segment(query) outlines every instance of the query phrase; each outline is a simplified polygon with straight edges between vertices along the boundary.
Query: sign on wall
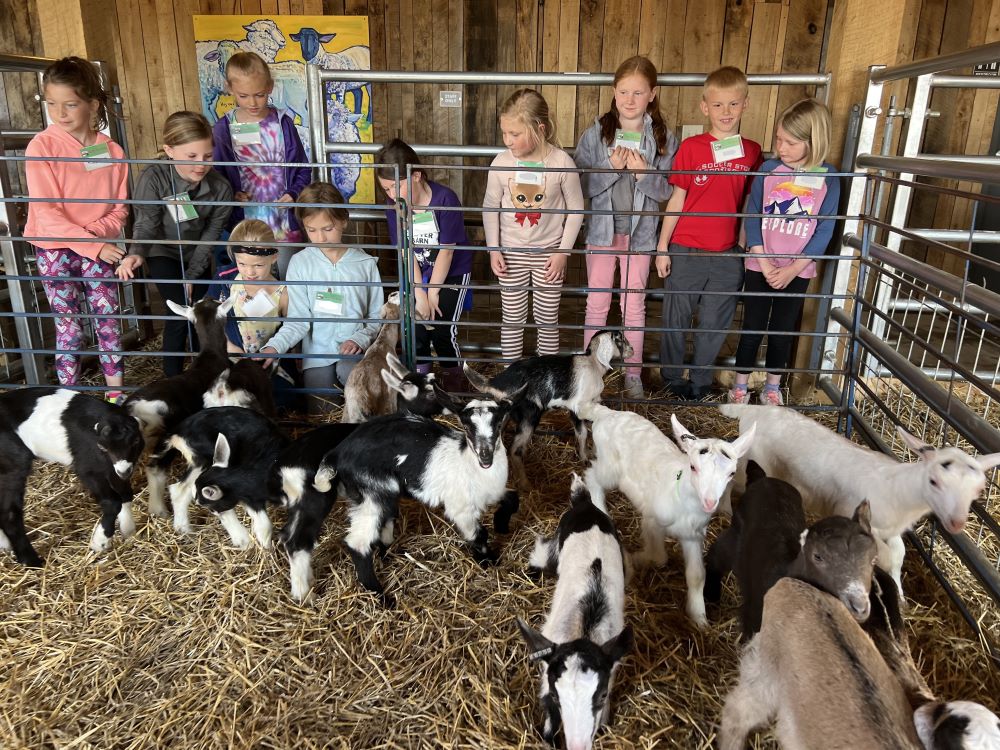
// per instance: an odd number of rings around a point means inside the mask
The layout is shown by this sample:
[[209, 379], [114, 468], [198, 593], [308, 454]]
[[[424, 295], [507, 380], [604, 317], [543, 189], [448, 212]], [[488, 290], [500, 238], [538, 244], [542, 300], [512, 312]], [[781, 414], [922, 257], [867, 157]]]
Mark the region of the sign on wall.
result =
[[[193, 20], [203, 113], [213, 123], [235, 107], [233, 97], [227, 93], [223, 71], [230, 56], [241, 51], [255, 51], [268, 65], [275, 83], [271, 98], [272, 105], [287, 112], [292, 117], [310, 160], [315, 158], [310, 152], [309, 125], [312, 113], [308, 112], [305, 67], [309, 63], [327, 69], [370, 70], [369, 30], [367, 16], [316, 16], [194, 15]], [[326, 83], [326, 128], [330, 141], [372, 143], [371, 84], [363, 81]], [[331, 171], [331, 179], [347, 200], [357, 203], [374, 202], [374, 182], [370, 170], [361, 170], [360, 163], [372, 163], [371, 155], [331, 154], [329, 160], [336, 165]]]

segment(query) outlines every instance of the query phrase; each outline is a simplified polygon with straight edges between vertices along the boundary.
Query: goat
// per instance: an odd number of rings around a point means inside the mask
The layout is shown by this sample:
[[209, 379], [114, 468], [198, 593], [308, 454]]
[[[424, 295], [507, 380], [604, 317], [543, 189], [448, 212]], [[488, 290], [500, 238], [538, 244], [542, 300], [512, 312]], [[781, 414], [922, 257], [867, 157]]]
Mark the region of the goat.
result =
[[529, 661], [542, 663], [539, 695], [543, 716], [542, 736], [550, 744], [561, 726], [567, 747], [589, 750], [598, 729], [609, 721], [610, 697], [616, 667], [634, 643], [632, 629], [624, 626], [624, 557], [618, 535], [610, 518], [591, 502], [589, 491], [578, 475], [573, 474], [571, 489], [571, 506], [561, 517], [556, 534], [550, 539], [537, 538], [530, 565], [537, 568], [558, 570], [558, 579], [551, 609], [541, 632], [534, 630], [521, 618], [516, 619], [519, 629], [530, 650]]
[[[512, 403], [473, 400], [458, 414], [463, 428], [461, 432], [426, 418], [410, 414], [383, 416], [362, 424], [323, 459], [313, 485], [320, 492], [333, 492], [340, 486], [349, 501], [349, 527], [345, 540], [362, 586], [379, 595], [387, 607], [393, 602], [375, 575], [372, 553], [377, 545], [384, 550], [392, 541], [400, 496], [410, 497], [432, 508], [443, 507], [445, 517], [453, 523], [478, 563], [485, 565], [497, 561], [498, 555], [489, 545], [488, 531], [481, 525], [481, 515], [490, 506], [501, 503], [494, 515], [494, 529], [506, 534], [511, 516], [518, 508], [518, 494], [507, 490], [508, 463], [501, 439], [502, 428]], [[287, 545], [290, 556], [302, 550], [296, 545]]]
[[[329, 491], [320, 492], [314, 485], [315, 476], [324, 456], [351, 434], [358, 425], [352, 422], [321, 426], [304, 434], [281, 452], [271, 474], [272, 497], [277, 497], [288, 509], [288, 520], [279, 535], [289, 554], [292, 597], [300, 602], [305, 600], [312, 586], [311, 556], [323, 524], [333, 507], [336, 497]], [[433, 374], [408, 373], [393, 355], [389, 355], [389, 364], [393, 371], [383, 370], [381, 374], [386, 383], [397, 394], [396, 411], [429, 417], [442, 413], [458, 413], [460, 409], [449, 395], [436, 386]]]
[[246, 530], [233, 511], [237, 504], [242, 504], [250, 517], [254, 535], [264, 549], [270, 546], [272, 526], [266, 510], [270, 496], [268, 492], [268, 475], [286, 441], [271, 420], [257, 412], [240, 407], [218, 407], [197, 412], [183, 421], [165, 441], [165, 450], [156, 456], [147, 468], [150, 488], [164, 486], [170, 465], [178, 453], [186, 460], [187, 471], [183, 479], [171, 485], [169, 491], [174, 514], [174, 530], [184, 535], [191, 532], [188, 510], [192, 500], [216, 514], [236, 547], [245, 549], [251, 542]]
[[594, 334], [585, 354], [539, 356], [518, 360], [489, 381], [465, 363], [465, 374], [474, 388], [495, 398], [512, 398], [513, 393], [520, 390], [522, 394], [514, 402], [510, 417], [514, 425], [515, 435], [510, 451], [511, 461], [520, 491], [528, 491], [529, 487], [523, 463], [525, 451], [544, 412], [561, 406], [569, 411], [576, 435], [578, 455], [583, 462], [587, 460], [587, 427], [580, 418], [580, 411], [585, 405], [599, 402], [604, 386], [603, 376], [610, 369], [612, 359], [630, 357], [633, 349], [621, 332], [604, 330]]
[[363, 422], [373, 417], [391, 414], [396, 406], [396, 395], [390, 386], [379, 377], [381, 371], [388, 366], [392, 372], [406, 372], [394, 354], [400, 335], [400, 316], [399, 293], [394, 291], [382, 306], [380, 316], [384, 322], [372, 344], [366, 350], [363, 357], [351, 371], [344, 386], [344, 397], [343, 422]]
[[143, 440], [139, 425], [123, 408], [93, 397], [66, 389], [53, 390], [37, 387], [10, 391], [0, 394], [0, 549], [12, 549], [18, 562], [29, 567], [42, 567], [43, 561], [29, 542], [24, 524], [24, 495], [34, 458], [70, 466], [101, 507], [101, 519], [94, 528], [89, 548], [96, 553], [107, 550], [114, 533], [116, 518], [123, 537], [130, 537], [136, 529], [131, 509], [132, 498], [131, 475], [143, 448]]
[[[1000, 452], [973, 458], [954, 446], [936, 449], [899, 428], [900, 437], [919, 460], [911, 464], [897, 462], [895, 458], [859, 446], [795, 411], [780, 407], [728, 404], [721, 407], [721, 414], [739, 419], [741, 434], [755, 425], [759, 437], [747, 457], [756, 461], [770, 476], [790, 481], [801, 491], [806, 512], [821, 516], [834, 515], [850, 516], [861, 501], [867, 498], [871, 505], [871, 525], [879, 546], [879, 561], [892, 576], [902, 592], [901, 574], [904, 552], [901, 534], [929, 512], [933, 512], [948, 531], [959, 534], [964, 528], [972, 501], [982, 493], [986, 481], [984, 472], [1000, 463]], [[738, 477], [735, 486], [739, 489], [742, 483]]]
[[902, 613], [900, 594], [891, 576], [876, 565], [870, 596], [871, 614], [862, 626], [901, 685], [914, 712], [914, 721], [917, 733], [927, 750], [986, 750], [990, 748], [1000, 748], [1000, 718], [981, 704], [965, 701], [943, 702], [933, 694], [914, 662]]
[[744, 650], [740, 664], [739, 681], [726, 698], [719, 736], [719, 750], [743, 750], [748, 732], [776, 719], [775, 736], [784, 750], [826, 748], [920, 748], [911, 710], [904, 690], [863, 630], [838, 599], [803, 581], [783, 577], [765, 595], [761, 628]]
[[219, 374], [203, 395], [203, 408], [213, 408], [221, 406], [238, 406], [254, 409], [273, 419], [277, 414], [271, 380], [271, 373], [278, 360], [272, 360], [273, 364], [271, 368], [262, 368], [259, 362], [247, 358], [243, 358], [233, 363]]
[[722, 576], [731, 570], [736, 574], [742, 598], [741, 615], [743, 638], [748, 639], [759, 630], [764, 595], [781, 577], [790, 576], [808, 582], [839, 598], [859, 622], [866, 621], [870, 611], [869, 595], [877, 550], [870, 528], [870, 510], [866, 501], [857, 507], [853, 519], [831, 517], [819, 521], [807, 529], [801, 496], [795, 488], [782, 480], [768, 478], [754, 461], [747, 465], [747, 490], [735, 506], [731, 525], [720, 533], [708, 552], [705, 598], [710, 601], [719, 601]]
[[699, 628], [707, 626], [703, 593], [705, 577], [702, 548], [707, 526], [735, 472], [738, 459], [748, 450], [754, 435], [751, 431], [731, 443], [717, 439], [699, 439], [692, 434], [672, 415], [672, 427], [679, 449], [651, 422], [632, 412], [613, 410], [599, 404], [589, 404], [582, 410], [580, 416], [592, 422], [592, 431], [597, 457], [584, 476], [596, 506], [605, 509], [605, 491], [618, 488], [642, 515], [644, 551], [634, 558], [635, 563], [661, 565], [666, 562], [665, 534], [679, 540], [683, 553], [687, 586], [687, 612]]

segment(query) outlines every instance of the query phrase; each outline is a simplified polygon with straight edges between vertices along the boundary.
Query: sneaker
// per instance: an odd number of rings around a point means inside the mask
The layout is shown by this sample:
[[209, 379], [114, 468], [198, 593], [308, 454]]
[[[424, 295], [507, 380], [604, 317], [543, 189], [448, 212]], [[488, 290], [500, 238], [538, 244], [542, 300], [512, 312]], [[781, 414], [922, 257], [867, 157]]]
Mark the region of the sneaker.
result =
[[641, 378], [639, 375], [626, 375], [624, 379], [624, 393], [628, 398], [635, 399], [645, 399], [645, 394]]
[[126, 399], [126, 394], [120, 391], [108, 391], [106, 394], [105, 399], [108, 403], [119, 406], [123, 405]]
[[783, 398], [779, 389], [771, 389], [765, 388], [760, 393], [759, 399], [761, 404], [765, 405], [782, 406], [784, 405]]
[[734, 404], [749, 404], [751, 399], [751, 395], [748, 389], [734, 387], [729, 390], [727, 396], [727, 403]]

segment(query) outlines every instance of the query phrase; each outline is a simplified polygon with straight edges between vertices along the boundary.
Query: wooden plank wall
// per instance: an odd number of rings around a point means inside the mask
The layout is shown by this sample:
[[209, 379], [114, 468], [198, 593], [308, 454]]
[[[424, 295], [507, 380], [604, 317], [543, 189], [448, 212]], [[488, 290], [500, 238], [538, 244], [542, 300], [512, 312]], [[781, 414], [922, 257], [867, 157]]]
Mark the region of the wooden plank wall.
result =
[[[34, 99], [37, 92], [36, 76], [32, 73], [1, 73], [0, 78], [0, 127], [12, 129], [36, 129], [42, 126], [41, 106]], [[4, 0], [0, 5], [0, 53], [37, 56], [41, 48], [41, 40], [37, 15], [33, 0]], [[12, 164], [6, 165], [13, 186], [16, 190], [23, 185], [23, 170]]]

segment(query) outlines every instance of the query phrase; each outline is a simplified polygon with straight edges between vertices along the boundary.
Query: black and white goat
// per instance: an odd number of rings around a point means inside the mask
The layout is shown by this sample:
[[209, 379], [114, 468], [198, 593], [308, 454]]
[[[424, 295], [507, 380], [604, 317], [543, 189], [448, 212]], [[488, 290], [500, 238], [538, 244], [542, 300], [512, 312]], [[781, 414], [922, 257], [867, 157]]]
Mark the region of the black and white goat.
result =
[[586, 405], [599, 402], [604, 388], [604, 376], [611, 367], [612, 359], [631, 357], [632, 347], [620, 331], [603, 330], [594, 335], [585, 354], [537, 356], [520, 360], [489, 380], [475, 371], [466, 363], [465, 373], [471, 385], [477, 390], [495, 398], [508, 398], [514, 402], [510, 417], [514, 425], [515, 435], [510, 452], [511, 462], [519, 489], [527, 492], [528, 482], [523, 463], [525, 451], [544, 412], [554, 408], [566, 408], [569, 412], [576, 436], [578, 454], [581, 460], [587, 460], [587, 428], [580, 416], [580, 410]]
[[[494, 530], [506, 534], [511, 516], [518, 508], [518, 494], [507, 490], [508, 464], [500, 435], [512, 403], [473, 400], [459, 414], [462, 431], [416, 415], [389, 415], [362, 424], [324, 458], [313, 484], [319, 492], [335, 493], [340, 488], [349, 501], [349, 527], [345, 540], [362, 586], [380, 595], [387, 606], [392, 603], [374, 572], [374, 549], [386, 549], [392, 541], [400, 496], [412, 498], [432, 508], [442, 507], [445, 517], [452, 522], [478, 562], [486, 564], [496, 561], [497, 553], [490, 547], [487, 529], [481, 524], [481, 516], [491, 505], [501, 504], [494, 515]], [[286, 547], [290, 556], [311, 549], [319, 529], [303, 530], [301, 535], [287, 535]]]
[[552, 743], [558, 730], [562, 728], [566, 747], [572, 750], [590, 750], [597, 730], [608, 722], [614, 674], [620, 661], [633, 645], [632, 629], [624, 625], [625, 568], [623, 551], [612, 520], [591, 501], [590, 494], [580, 477], [574, 473], [571, 488], [571, 507], [562, 516], [555, 536], [550, 539], [537, 538], [530, 564], [531, 568], [558, 572], [558, 577], [551, 610], [540, 633], [518, 617], [517, 624], [530, 650], [529, 659], [542, 665], [539, 694], [543, 717], [542, 735], [546, 741]]
[[[324, 522], [335, 502], [337, 496], [331, 491], [320, 492], [314, 485], [315, 476], [324, 456], [355, 431], [358, 423], [341, 423], [322, 426], [303, 434], [281, 452], [272, 472], [272, 495], [288, 508], [288, 521], [279, 534], [288, 551], [291, 571], [291, 589], [293, 598], [301, 602], [308, 596], [313, 580], [311, 556]], [[392, 370], [382, 370], [381, 376], [386, 384], [396, 395], [396, 411], [428, 417], [443, 413], [455, 413], [461, 410], [450, 396], [436, 385], [434, 375], [408, 372], [393, 355]]]
[[70, 466], [101, 507], [101, 519], [93, 531], [90, 547], [96, 553], [106, 550], [114, 533], [116, 518], [123, 537], [130, 537], [136, 530], [130, 504], [133, 497], [131, 482], [133, 470], [144, 446], [139, 423], [122, 408], [91, 396], [65, 389], [28, 388], [0, 393], [0, 549], [12, 549], [19, 563], [38, 568], [44, 564], [28, 539], [24, 523], [24, 493], [34, 458]]
[[277, 413], [273, 395], [272, 376], [273, 367], [264, 369], [258, 361], [247, 358], [243, 358], [231, 364], [217, 376], [203, 395], [202, 403], [205, 408], [213, 408], [223, 406], [239, 406], [256, 410], [268, 417], [275, 417]]
[[171, 462], [178, 453], [186, 460], [187, 470], [182, 480], [171, 485], [169, 491], [174, 514], [174, 530], [182, 534], [190, 533], [189, 506], [193, 500], [216, 514], [236, 547], [247, 548], [251, 538], [235, 513], [235, 505], [242, 505], [250, 517], [254, 535], [263, 548], [270, 547], [272, 527], [266, 508], [270, 498], [268, 478], [274, 463], [287, 441], [271, 420], [255, 411], [240, 407], [219, 407], [200, 411], [185, 419], [165, 441], [165, 450], [156, 456], [147, 468], [151, 493], [154, 487], [163, 488]]
[[[180, 374], [159, 380], [142, 387], [130, 394], [125, 403], [127, 411], [140, 421], [147, 446], [160, 451], [157, 441], [164, 433], [168, 433], [186, 417], [204, 408], [203, 398], [214, 382], [229, 366], [226, 350], [225, 323], [227, 314], [235, 302], [234, 296], [222, 303], [207, 297], [190, 306], [179, 305], [169, 300], [165, 303], [175, 313], [193, 323], [199, 339], [200, 351], [189, 368]], [[162, 506], [149, 508], [152, 515], [165, 515], [165, 510]]]

